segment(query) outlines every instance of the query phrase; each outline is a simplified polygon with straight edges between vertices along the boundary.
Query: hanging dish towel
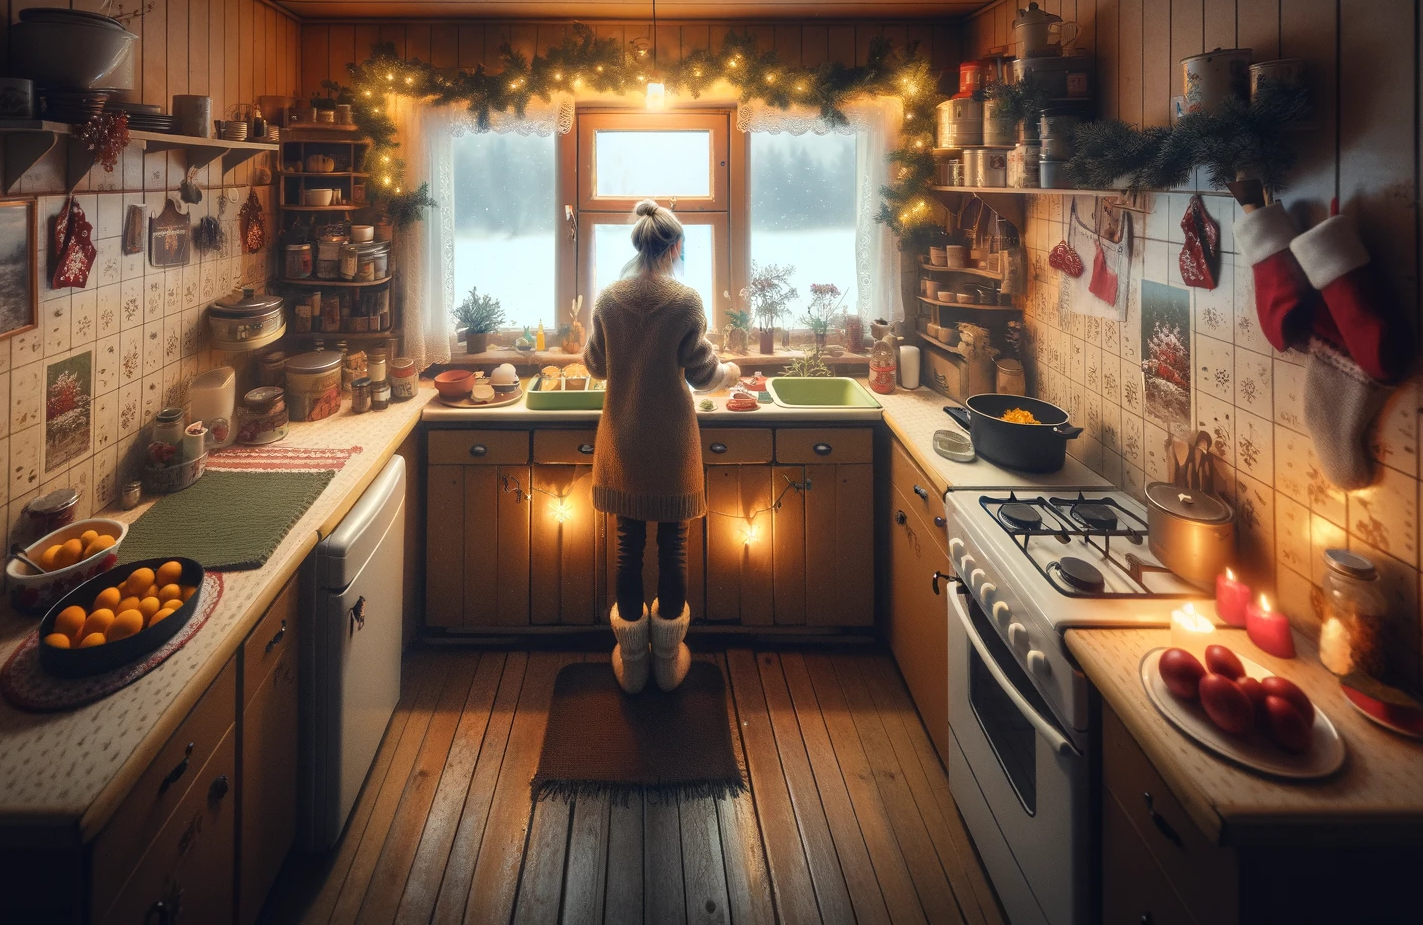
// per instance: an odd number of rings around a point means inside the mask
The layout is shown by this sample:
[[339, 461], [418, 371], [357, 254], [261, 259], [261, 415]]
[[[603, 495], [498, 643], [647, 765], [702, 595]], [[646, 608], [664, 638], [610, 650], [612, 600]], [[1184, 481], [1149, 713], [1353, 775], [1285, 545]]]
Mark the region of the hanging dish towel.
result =
[[1121, 321], [1126, 319], [1129, 294], [1132, 236], [1130, 212], [1123, 212], [1121, 222], [1121, 240], [1113, 241], [1091, 229], [1078, 216], [1075, 196], [1070, 211], [1067, 242], [1070, 249], [1079, 254], [1093, 254], [1091, 269], [1074, 280], [1064, 281], [1064, 287], [1071, 287], [1071, 310], [1081, 314]]

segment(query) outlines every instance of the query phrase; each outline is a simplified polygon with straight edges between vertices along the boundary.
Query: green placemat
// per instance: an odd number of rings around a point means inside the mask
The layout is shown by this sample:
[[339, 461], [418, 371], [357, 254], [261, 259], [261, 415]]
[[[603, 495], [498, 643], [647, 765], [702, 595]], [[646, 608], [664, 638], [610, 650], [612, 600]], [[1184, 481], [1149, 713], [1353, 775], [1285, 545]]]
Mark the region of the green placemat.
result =
[[195, 559], [206, 568], [224, 570], [259, 569], [336, 474], [332, 471], [302, 472], [233, 472], [208, 470], [193, 486], [162, 498], [132, 524], [120, 548], [120, 562], [179, 555]]

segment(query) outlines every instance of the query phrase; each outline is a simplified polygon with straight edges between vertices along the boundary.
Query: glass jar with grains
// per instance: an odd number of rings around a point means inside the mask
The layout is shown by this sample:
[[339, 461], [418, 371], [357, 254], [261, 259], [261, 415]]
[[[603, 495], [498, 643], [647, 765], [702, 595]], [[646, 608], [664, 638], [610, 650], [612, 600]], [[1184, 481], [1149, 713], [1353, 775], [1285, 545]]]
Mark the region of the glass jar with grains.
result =
[[1343, 549], [1327, 549], [1323, 555], [1327, 569], [1323, 580], [1324, 616], [1320, 632], [1319, 651], [1321, 662], [1333, 673], [1341, 677], [1357, 671], [1381, 680], [1386, 674], [1389, 643], [1387, 600], [1383, 592], [1376, 567], [1367, 558]]

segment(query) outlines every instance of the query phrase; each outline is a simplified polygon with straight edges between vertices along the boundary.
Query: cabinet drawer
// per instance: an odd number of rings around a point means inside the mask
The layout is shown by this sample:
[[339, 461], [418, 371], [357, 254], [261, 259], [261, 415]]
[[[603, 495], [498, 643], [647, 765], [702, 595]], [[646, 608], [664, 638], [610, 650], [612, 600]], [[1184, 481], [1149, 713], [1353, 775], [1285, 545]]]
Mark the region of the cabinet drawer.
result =
[[557, 464], [588, 465], [592, 464], [596, 433], [596, 429], [580, 429], [578, 430], [547, 430], [534, 432], [533, 445], [533, 461], [537, 464]]
[[1114, 925], [1137, 925], [1144, 922], [1153, 925], [1195, 925], [1195, 921], [1186, 910], [1167, 877], [1157, 865], [1115, 797], [1109, 793], [1104, 795], [1102, 813], [1103, 862], [1102, 885], [1102, 922]]
[[933, 533], [939, 545], [947, 552], [946, 524], [943, 497], [934, 485], [914, 462], [900, 443], [895, 440], [890, 456], [891, 483], [901, 500], [921, 516], [925, 523], [933, 527]]
[[195, 781], [199, 770], [209, 759], [235, 718], [237, 668], [235, 659], [230, 661], [138, 780], [93, 844], [93, 920], [100, 920], [152, 840]]
[[254, 923], [294, 840], [297, 819], [298, 727], [297, 650], [278, 646], [278, 655], [267, 676], [257, 681], [246, 706], [240, 746], [242, 758], [240, 824], [242, 855], [238, 887], [238, 918], [240, 925]]
[[941, 760], [947, 765], [949, 756], [947, 627], [945, 598], [934, 593], [934, 572], [952, 573], [947, 556], [940, 546], [923, 538], [934, 530], [897, 498], [889, 507], [889, 605], [886, 611], [886, 634], [893, 654]]
[[428, 463], [434, 465], [526, 464], [529, 459], [529, 433], [525, 431], [447, 430], [429, 432]]
[[700, 433], [703, 463], [707, 465], [726, 464], [759, 464], [771, 462], [773, 457], [773, 445], [772, 430], [764, 428], [703, 428]]
[[1238, 868], [1234, 850], [1211, 843], [1196, 825], [1113, 710], [1104, 703], [1102, 711], [1103, 786], [1116, 801], [1186, 905], [1198, 921], [1218, 923], [1237, 922]]
[[298, 620], [298, 583], [294, 577], [282, 591], [244, 643], [242, 666], [242, 692], [244, 708], [251, 700], [262, 679], [266, 677], [285, 652], [295, 649]]
[[841, 463], [871, 463], [873, 453], [871, 428], [814, 428], [810, 429], [777, 429], [775, 437], [776, 459], [779, 463], [802, 464]]
[[[235, 726], [229, 725], [220, 737], [210, 758], [191, 772], [192, 785], [149, 846], [129, 845], [136, 867], [107, 916], [92, 919], [110, 925], [162, 922], [205, 923], [220, 925], [233, 922], [235, 855]], [[161, 915], [165, 904], [170, 913]]]

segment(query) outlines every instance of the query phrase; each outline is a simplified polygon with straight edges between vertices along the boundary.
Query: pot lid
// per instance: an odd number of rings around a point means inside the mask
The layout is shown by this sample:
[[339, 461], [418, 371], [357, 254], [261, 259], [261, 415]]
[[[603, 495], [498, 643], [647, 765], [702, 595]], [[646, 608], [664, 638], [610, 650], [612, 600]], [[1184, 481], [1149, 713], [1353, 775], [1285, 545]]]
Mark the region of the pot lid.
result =
[[1027, 9], [1019, 9], [1016, 13], [1014, 20], [1014, 26], [1057, 22], [1061, 21], [1061, 17], [1047, 12], [1039, 7], [1036, 2], [1029, 2]]
[[1167, 482], [1155, 482], [1146, 487], [1146, 497], [1154, 506], [1174, 516], [1200, 523], [1223, 523], [1233, 519], [1233, 512], [1229, 506], [1218, 498], [1199, 490], [1192, 491]]
[[280, 309], [283, 304], [283, 298], [270, 294], [257, 294], [253, 287], [244, 287], [240, 291], [235, 289], [214, 303], [215, 307], [232, 314], [257, 314], [264, 313], [272, 309]]
[[339, 368], [342, 362], [342, 352], [327, 350], [320, 350], [301, 354], [291, 358], [287, 361], [286, 368], [287, 373], [312, 374], [326, 372]]
[[75, 505], [80, 497], [77, 489], [70, 487], [56, 490], [32, 500], [26, 505], [26, 510], [35, 514], [53, 514]]
[[1333, 548], [1325, 550], [1323, 556], [1328, 567], [1333, 570], [1354, 578], [1365, 580], [1372, 580], [1378, 577], [1377, 569], [1370, 560], [1360, 555], [1343, 549]]

